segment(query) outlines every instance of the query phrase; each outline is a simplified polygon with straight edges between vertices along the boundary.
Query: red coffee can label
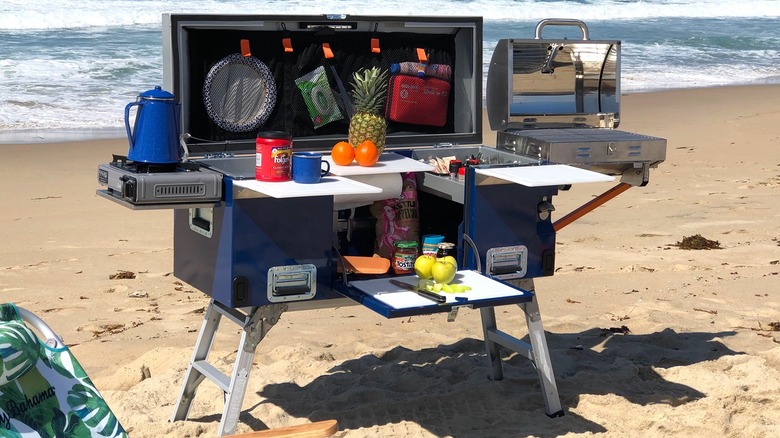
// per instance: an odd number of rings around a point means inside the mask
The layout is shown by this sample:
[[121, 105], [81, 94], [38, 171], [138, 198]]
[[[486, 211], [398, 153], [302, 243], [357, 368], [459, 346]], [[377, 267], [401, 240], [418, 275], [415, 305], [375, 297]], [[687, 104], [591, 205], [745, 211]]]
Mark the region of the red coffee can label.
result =
[[291, 179], [291, 168], [292, 146], [288, 141], [286, 144], [277, 144], [281, 142], [261, 142], [259, 139], [256, 144], [256, 179], [266, 181], [287, 181]]

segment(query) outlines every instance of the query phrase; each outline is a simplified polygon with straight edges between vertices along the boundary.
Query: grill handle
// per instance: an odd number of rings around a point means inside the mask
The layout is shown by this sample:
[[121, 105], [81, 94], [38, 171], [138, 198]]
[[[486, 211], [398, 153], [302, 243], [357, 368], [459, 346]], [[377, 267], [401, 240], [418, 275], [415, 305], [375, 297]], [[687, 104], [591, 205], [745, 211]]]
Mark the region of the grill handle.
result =
[[579, 27], [582, 33], [582, 41], [589, 40], [589, 31], [587, 25], [583, 21], [575, 19], [553, 18], [540, 20], [535, 29], [535, 35], [534, 39], [542, 39], [542, 29], [546, 26], [552, 25], [559, 26], [574, 26]]

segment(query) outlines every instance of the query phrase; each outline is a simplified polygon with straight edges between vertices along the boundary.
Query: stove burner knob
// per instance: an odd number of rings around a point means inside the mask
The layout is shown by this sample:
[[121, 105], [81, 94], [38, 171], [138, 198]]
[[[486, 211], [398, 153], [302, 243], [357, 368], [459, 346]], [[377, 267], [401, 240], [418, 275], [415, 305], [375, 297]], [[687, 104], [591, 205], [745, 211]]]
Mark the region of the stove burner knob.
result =
[[129, 201], [135, 202], [137, 195], [137, 182], [135, 178], [130, 177], [126, 176], [122, 176], [120, 179], [122, 182], [122, 197]]

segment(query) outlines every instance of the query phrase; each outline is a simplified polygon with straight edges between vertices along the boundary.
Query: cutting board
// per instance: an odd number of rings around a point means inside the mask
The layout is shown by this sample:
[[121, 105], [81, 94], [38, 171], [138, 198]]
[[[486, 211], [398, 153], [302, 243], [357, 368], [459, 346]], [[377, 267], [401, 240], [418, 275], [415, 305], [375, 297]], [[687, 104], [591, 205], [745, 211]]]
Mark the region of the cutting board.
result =
[[331, 164], [330, 170], [332, 174], [340, 176], [347, 176], [394, 173], [418, 172], [433, 171], [435, 168], [429, 164], [408, 158], [396, 153], [390, 152], [384, 152], [374, 166], [367, 167], [361, 166], [354, 162], [347, 166], [342, 166], [334, 164], [330, 155], [322, 157]]
[[[414, 286], [419, 282], [416, 275], [356, 281], [349, 282], [352, 286], [395, 309], [407, 309], [433, 305], [432, 301], [421, 296], [414, 292], [403, 289], [390, 283], [390, 280], [397, 280]], [[482, 300], [530, 295], [530, 293], [513, 288], [473, 271], [467, 270], [462, 270], [457, 272], [455, 279], [452, 283], [469, 285], [472, 289], [461, 293], [447, 293], [441, 292], [440, 295], [445, 296], [448, 304], [461, 304], [466, 305], [469, 301]], [[456, 297], [461, 298], [460, 302]]]

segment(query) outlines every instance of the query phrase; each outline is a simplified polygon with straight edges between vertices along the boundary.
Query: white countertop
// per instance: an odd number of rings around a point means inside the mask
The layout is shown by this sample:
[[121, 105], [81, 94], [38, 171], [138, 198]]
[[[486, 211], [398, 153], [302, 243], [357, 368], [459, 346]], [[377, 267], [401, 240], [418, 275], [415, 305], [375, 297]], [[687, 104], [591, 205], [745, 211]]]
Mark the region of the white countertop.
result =
[[335, 176], [325, 176], [319, 183], [307, 184], [303, 184], [292, 181], [274, 182], [251, 180], [240, 180], [233, 182], [235, 186], [254, 191], [275, 198], [285, 198], [338, 195], [357, 195], [362, 194], [383, 193], [381, 188], [366, 184], [347, 178]]
[[498, 167], [494, 168], [480, 169], [474, 170], [478, 174], [493, 177], [530, 187], [555, 186], [579, 183], [607, 182], [614, 181], [614, 177], [595, 172], [566, 165], [542, 165], [540, 166]]
[[396, 153], [390, 152], [384, 152], [374, 166], [366, 167], [360, 166], [354, 160], [349, 166], [342, 166], [334, 164], [330, 155], [323, 156], [323, 159], [329, 162], [331, 166], [330, 171], [333, 175], [344, 176], [366, 175], [395, 173], [418, 172], [433, 171], [435, 168], [429, 164], [408, 158]]

